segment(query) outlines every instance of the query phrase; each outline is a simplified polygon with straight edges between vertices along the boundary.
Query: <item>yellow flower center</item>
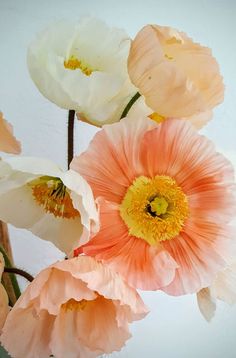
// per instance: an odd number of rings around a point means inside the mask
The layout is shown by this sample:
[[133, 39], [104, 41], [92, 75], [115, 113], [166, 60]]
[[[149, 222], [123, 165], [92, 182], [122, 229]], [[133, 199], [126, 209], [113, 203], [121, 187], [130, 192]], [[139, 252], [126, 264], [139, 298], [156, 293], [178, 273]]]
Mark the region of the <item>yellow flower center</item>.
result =
[[78, 211], [74, 207], [68, 190], [61, 180], [60, 178], [53, 177], [47, 176], [43, 176], [36, 179], [27, 184], [31, 187], [33, 196], [36, 202], [43, 207], [45, 211], [51, 213], [56, 217], [60, 217], [69, 219], [70, 218], [74, 218], [80, 215]]
[[129, 234], [144, 240], [151, 245], [155, 245], [159, 242], [172, 239], [179, 234], [189, 213], [187, 198], [181, 189], [174, 180], [168, 176], [155, 176], [154, 178], [150, 178], [143, 176], [136, 178], [127, 191], [120, 206], [120, 215], [127, 226], [129, 230]]
[[72, 55], [69, 59], [64, 61], [64, 67], [67, 69], [73, 70], [80, 69], [85, 75], [90, 76], [93, 71], [92, 69], [81, 61], [75, 56]]
[[64, 309], [66, 311], [70, 310], [71, 311], [83, 311], [86, 307], [89, 302], [91, 302], [92, 301], [88, 301], [84, 299], [80, 300], [82, 301], [76, 301], [75, 299], [71, 299], [62, 305], [62, 309]]
[[153, 113], [148, 116], [148, 117], [158, 123], [161, 123], [165, 121], [166, 119], [167, 118], [155, 112], [153, 112]]

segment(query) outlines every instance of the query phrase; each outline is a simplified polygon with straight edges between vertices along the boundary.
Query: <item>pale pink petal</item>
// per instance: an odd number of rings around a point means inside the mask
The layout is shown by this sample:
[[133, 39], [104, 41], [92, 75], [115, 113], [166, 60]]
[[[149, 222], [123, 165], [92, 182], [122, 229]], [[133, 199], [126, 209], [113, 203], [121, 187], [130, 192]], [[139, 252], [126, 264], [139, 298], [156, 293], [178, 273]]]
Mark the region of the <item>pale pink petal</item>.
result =
[[19, 308], [15, 309], [14, 314], [10, 313], [4, 326], [2, 335], [0, 339], [3, 346], [10, 353], [12, 358], [34, 358], [49, 357], [51, 353], [49, 346], [51, 332], [54, 321], [54, 316], [49, 315], [47, 311], [42, 311], [38, 316], [32, 303], [31, 305], [24, 309]]
[[[116, 316], [116, 309], [112, 301], [99, 297], [96, 301], [89, 304], [87, 309], [79, 312], [76, 316], [70, 311], [65, 312], [63, 309], [60, 314], [56, 319], [54, 329], [52, 333], [52, 351], [55, 356], [59, 358], [70, 357], [70, 358], [85, 357], [83, 356], [94, 357], [103, 353], [109, 353], [120, 350], [124, 344], [124, 343], [131, 335], [122, 327], [117, 329]], [[82, 352], [78, 355], [74, 354], [78, 350], [77, 346], [88, 348], [89, 346], [89, 351], [94, 351], [94, 355], [90, 352]]]
[[13, 154], [19, 154], [21, 151], [21, 145], [19, 141], [17, 141], [13, 134], [13, 129], [12, 125], [7, 122], [4, 118], [2, 113], [0, 111], [0, 151]]
[[117, 273], [113, 272], [90, 257], [82, 256], [77, 258], [57, 262], [41, 272], [27, 288], [9, 314], [6, 321], [1, 338], [1, 342], [13, 358], [35, 358], [48, 357], [52, 354], [59, 358], [70, 357], [70, 358], [87, 357], [92, 358], [104, 353], [110, 353], [115, 350], [120, 350], [130, 335], [128, 328], [128, 323], [134, 320], [143, 318], [147, 313], [147, 309], [136, 291], [126, 284]]
[[199, 308], [202, 314], [207, 321], [210, 321], [213, 317], [215, 313], [216, 307], [216, 303], [214, 298], [212, 297], [211, 292], [209, 288], [204, 288], [202, 289], [197, 294], [197, 300]]
[[145, 131], [150, 129], [156, 127], [155, 122], [141, 118], [135, 120], [132, 118], [125, 118], [117, 124], [104, 126], [103, 130], [97, 133], [91, 143], [87, 151], [83, 153], [78, 157], [74, 158], [70, 167], [81, 174], [88, 182], [91, 186], [95, 197], [102, 196], [107, 200], [119, 203], [124, 195], [129, 185], [134, 179], [137, 174], [141, 169], [139, 165], [138, 157], [140, 141]]

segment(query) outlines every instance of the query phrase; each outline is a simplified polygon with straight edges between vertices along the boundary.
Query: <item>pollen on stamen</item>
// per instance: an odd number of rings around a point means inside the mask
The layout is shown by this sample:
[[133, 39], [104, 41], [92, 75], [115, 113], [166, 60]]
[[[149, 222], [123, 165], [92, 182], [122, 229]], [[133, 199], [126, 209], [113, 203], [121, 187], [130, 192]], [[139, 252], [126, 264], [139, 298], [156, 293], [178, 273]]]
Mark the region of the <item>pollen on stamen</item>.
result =
[[31, 188], [34, 199], [40, 206], [42, 206], [45, 212], [52, 213], [55, 217], [68, 218], [66, 219], [74, 218], [81, 215], [74, 207], [68, 190], [61, 180], [60, 178], [51, 177], [47, 176], [44, 176], [32, 181], [28, 184]]
[[93, 70], [86, 65], [76, 57], [72, 55], [69, 59], [64, 61], [64, 67], [67, 69], [73, 70], [80, 69], [86, 76], [90, 76], [92, 74]]

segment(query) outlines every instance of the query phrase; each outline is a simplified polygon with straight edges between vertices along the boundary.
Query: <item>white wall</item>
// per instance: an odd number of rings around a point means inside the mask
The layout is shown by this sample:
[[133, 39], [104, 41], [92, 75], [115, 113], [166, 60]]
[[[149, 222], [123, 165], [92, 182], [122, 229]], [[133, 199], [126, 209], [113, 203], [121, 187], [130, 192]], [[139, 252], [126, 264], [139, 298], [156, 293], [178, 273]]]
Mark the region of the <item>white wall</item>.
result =
[[[236, 43], [235, 39], [236, 27], [236, 1], [232, 0], [178, 0], [146, 0], [142, 1], [104, 0], [0, 0], [0, 108], [7, 119], [13, 123], [17, 137], [23, 142], [23, 154], [47, 157], [66, 167], [66, 111], [60, 109], [42, 97], [28, 75], [26, 64], [26, 55], [27, 47], [34, 35], [54, 20], [65, 18], [76, 19], [84, 15], [94, 15], [100, 17], [113, 26], [123, 27], [133, 36], [145, 23], [155, 23], [172, 26], [185, 31], [197, 41], [211, 47], [220, 64], [226, 87], [225, 101], [215, 112], [215, 119], [203, 131], [216, 142], [217, 146], [236, 158], [235, 130], [236, 66]], [[160, 292], [147, 292], [142, 295], [151, 309], [151, 313], [145, 320], [133, 324], [132, 329], [134, 336], [120, 353], [114, 353], [111, 357], [134, 358], [151, 357], [149, 358], [232, 358], [236, 357], [236, 309], [220, 304], [215, 318], [211, 324], [206, 323], [200, 315], [194, 295], [177, 298], [170, 297]], [[62, 255], [50, 244], [40, 241], [24, 230], [10, 229], [16, 264], [30, 271], [34, 274]], [[96, 129], [80, 123], [77, 127], [76, 152], [84, 150]]]

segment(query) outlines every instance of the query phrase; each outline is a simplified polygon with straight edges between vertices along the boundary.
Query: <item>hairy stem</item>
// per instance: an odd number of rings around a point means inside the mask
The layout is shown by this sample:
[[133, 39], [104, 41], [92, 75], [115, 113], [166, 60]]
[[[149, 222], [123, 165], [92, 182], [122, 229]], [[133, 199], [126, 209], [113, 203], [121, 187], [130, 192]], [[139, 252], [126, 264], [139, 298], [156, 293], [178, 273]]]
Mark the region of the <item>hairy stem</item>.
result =
[[34, 279], [34, 277], [27, 272], [21, 269], [20, 269], [13, 267], [5, 267], [4, 270], [4, 272], [11, 273], [13, 273], [21, 276], [28, 280], [30, 282], [32, 282]]

